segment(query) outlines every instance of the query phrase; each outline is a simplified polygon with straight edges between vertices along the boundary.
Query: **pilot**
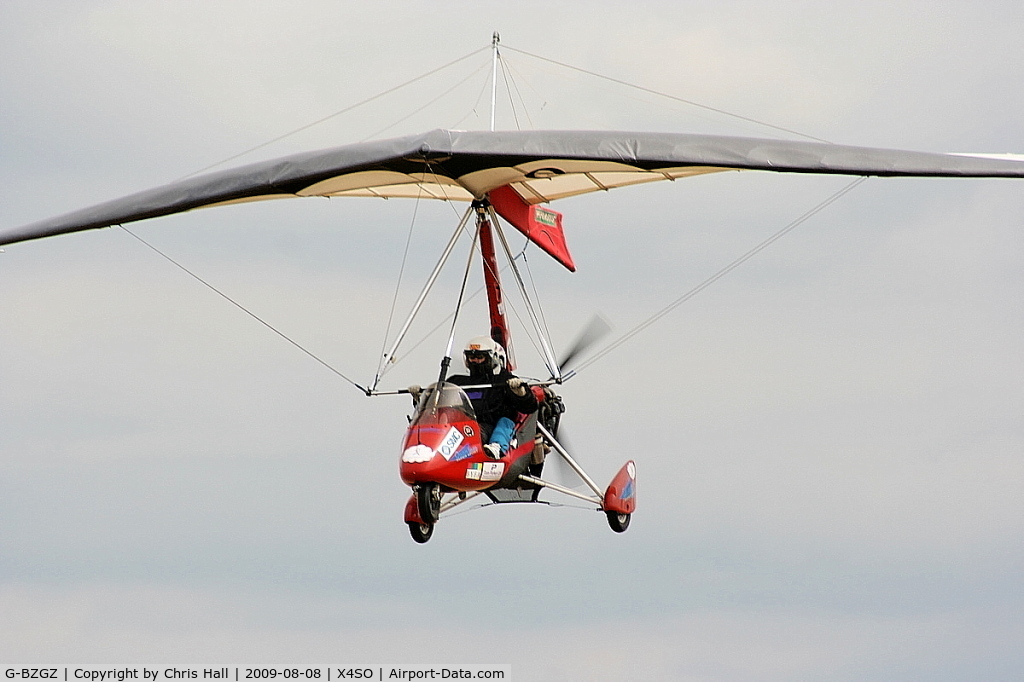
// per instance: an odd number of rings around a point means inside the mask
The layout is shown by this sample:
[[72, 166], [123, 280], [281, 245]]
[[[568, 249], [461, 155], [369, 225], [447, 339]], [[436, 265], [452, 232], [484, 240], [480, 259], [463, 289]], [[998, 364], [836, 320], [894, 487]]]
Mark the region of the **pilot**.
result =
[[515, 419], [520, 414], [530, 414], [538, 409], [537, 399], [525, 381], [515, 376], [507, 369], [505, 352], [502, 346], [489, 337], [481, 336], [469, 340], [464, 351], [464, 361], [469, 374], [449, 376], [446, 381], [457, 385], [472, 387], [465, 389], [475, 411], [485, 450], [491, 458], [498, 459], [508, 452], [515, 429]]

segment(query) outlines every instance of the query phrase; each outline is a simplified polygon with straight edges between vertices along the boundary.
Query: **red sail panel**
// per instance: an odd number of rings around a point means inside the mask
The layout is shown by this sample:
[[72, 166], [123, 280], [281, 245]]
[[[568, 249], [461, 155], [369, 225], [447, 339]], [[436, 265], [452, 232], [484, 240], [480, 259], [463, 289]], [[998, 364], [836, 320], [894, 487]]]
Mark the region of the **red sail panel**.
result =
[[515, 190], [507, 185], [492, 190], [487, 194], [491, 204], [499, 215], [525, 235], [534, 243], [572, 272], [575, 272], [576, 268], [566, 243], [562, 226], [562, 214], [539, 205], [531, 205], [525, 202]]

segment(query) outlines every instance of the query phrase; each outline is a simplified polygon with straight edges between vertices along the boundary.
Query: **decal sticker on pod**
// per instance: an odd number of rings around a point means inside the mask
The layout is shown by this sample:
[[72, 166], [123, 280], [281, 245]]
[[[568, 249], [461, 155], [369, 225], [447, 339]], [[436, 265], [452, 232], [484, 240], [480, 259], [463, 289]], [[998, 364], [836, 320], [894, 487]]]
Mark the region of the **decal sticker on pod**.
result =
[[451, 427], [441, 443], [437, 448], [438, 453], [447, 460], [451, 460], [453, 456], [457, 451], [459, 446], [466, 438], [455, 426]]
[[433, 449], [423, 444], [420, 444], [407, 448], [402, 455], [402, 461], [409, 463], [420, 463], [429, 461], [433, 457], [434, 453]]
[[505, 467], [505, 463], [501, 462], [489, 462], [485, 463], [482, 463], [482, 471], [480, 479], [482, 481], [497, 481], [502, 477]]
[[450, 459], [449, 461], [454, 462], [466, 459], [472, 456], [472, 447], [468, 443], [464, 443], [455, 453]]

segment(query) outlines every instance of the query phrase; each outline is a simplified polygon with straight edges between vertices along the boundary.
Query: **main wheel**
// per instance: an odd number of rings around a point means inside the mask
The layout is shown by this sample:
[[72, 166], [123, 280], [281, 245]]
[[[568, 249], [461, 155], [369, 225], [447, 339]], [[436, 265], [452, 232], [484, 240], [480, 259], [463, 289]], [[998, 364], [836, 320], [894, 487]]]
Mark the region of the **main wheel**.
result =
[[429, 483], [419, 485], [416, 490], [418, 512], [422, 521], [427, 524], [432, 524], [436, 522], [439, 517], [442, 493], [437, 483]]
[[606, 514], [609, 525], [614, 532], [621, 533], [626, 531], [630, 524], [631, 515], [611, 511], [607, 511]]
[[433, 530], [433, 524], [422, 524], [414, 522], [408, 523], [411, 536], [418, 543], [422, 544], [427, 542], [431, 538]]

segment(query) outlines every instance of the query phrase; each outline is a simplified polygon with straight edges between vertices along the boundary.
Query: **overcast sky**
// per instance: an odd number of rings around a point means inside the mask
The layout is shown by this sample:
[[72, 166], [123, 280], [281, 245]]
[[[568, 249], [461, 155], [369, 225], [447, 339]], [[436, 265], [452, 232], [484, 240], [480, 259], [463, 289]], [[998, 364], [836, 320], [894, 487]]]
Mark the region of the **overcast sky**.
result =
[[[627, 458], [638, 461], [639, 507], [628, 533], [613, 534], [600, 515], [576, 505], [490, 507], [443, 519], [427, 546], [413, 544], [401, 519], [408, 492], [396, 474], [408, 400], [365, 396], [118, 228], [7, 246], [0, 265], [0, 661], [52, 663], [511, 663], [516, 680], [1020, 679], [1024, 672], [1024, 461], [1023, 186], [1018, 180], [870, 179], [643, 334], [587, 368], [563, 388], [570, 445], [594, 477], [604, 485]], [[498, 128], [655, 130], [807, 139], [746, 118], [838, 143], [931, 151], [1024, 153], [1024, 54], [1019, 3], [818, 3], [166, 2], [5, 0], [0, 6], [0, 227], [21, 225], [177, 179], [353, 105], [479, 49], [451, 68], [227, 164], [441, 127], [487, 128], [491, 32], [499, 30], [516, 109], [501, 85]], [[409, 228], [413, 238], [398, 309], [405, 311], [457, 220], [458, 207], [395, 200], [309, 199], [214, 209], [139, 223], [131, 229], [336, 368], [365, 383], [376, 368]], [[526, 253], [556, 345], [564, 349], [593, 313], [604, 313], [620, 335], [843, 187], [849, 178], [725, 173], [558, 201], [579, 272], [571, 275], [536, 251]], [[431, 380], [445, 341], [427, 330], [451, 310], [455, 277], [445, 280], [414, 337], [427, 340], [386, 379], [390, 388]], [[729, 117], [587, 76], [522, 53], [537, 55], [745, 117]], [[459, 330], [460, 340], [482, 332], [486, 318], [479, 298]], [[519, 337], [521, 373], [544, 373], [526, 338]]]

